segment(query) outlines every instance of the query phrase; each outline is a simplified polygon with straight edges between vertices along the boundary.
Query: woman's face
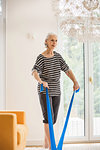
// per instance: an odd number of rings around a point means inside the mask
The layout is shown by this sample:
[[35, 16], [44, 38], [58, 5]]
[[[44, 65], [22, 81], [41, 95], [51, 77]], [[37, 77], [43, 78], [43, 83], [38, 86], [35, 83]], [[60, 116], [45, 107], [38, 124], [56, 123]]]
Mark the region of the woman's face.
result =
[[57, 43], [57, 37], [55, 35], [51, 35], [46, 41], [46, 45], [47, 44], [49, 49], [54, 49], [56, 47]]

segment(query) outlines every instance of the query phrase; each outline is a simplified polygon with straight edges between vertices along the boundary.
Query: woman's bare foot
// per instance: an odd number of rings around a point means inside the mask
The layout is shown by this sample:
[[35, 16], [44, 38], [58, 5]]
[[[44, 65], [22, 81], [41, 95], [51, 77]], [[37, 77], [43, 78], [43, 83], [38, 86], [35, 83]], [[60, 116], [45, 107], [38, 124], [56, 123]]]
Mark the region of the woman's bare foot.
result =
[[49, 147], [49, 150], [51, 150], [51, 147]]
[[46, 136], [44, 140], [43, 148], [48, 148], [49, 147], [48, 142]]

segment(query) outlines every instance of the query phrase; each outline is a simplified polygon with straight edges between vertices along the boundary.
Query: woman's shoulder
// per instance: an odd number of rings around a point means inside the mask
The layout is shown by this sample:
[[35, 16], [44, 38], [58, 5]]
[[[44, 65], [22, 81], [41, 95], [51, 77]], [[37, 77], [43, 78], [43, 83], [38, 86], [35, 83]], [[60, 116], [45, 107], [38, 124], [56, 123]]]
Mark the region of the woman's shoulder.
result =
[[42, 52], [41, 55], [45, 55], [46, 50]]
[[41, 60], [40, 59], [42, 60], [43, 58], [41, 53], [37, 55], [37, 59]]
[[61, 54], [59, 52], [55, 51], [53, 52], [59, 57], [61, 57]]

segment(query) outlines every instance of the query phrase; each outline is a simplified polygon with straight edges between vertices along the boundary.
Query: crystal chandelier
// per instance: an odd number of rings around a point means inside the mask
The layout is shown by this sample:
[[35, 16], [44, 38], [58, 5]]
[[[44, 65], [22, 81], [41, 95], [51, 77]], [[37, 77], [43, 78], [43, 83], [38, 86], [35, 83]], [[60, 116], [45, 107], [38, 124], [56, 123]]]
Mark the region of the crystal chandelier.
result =
[[57, 16], [59, 21], [59, 25], [61, 29], [66, 35], [70, 37], [74, 37], [74, 38], [79, 40], [80, 42], [93, 41], [99, 41], [100, 43], [100, 5], [98, 0], [52, 0], [52, 7], [54, 11], [56, 16]]

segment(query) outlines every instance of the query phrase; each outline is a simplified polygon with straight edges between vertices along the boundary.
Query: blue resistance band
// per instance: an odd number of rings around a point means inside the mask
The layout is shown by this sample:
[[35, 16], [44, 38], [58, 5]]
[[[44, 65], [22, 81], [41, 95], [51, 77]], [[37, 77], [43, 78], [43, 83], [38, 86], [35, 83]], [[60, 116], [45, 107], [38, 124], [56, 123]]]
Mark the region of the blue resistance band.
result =
[[[73, 92], [73, 93], [70, 103], [67, 114], [64, 126], [60, 139], [58, 145], [56, 149], [56, 145], [55, 140], [53, 127], [52, 116], [50, 103], [48, 91], [48, 88], [46, 88], [46, 98], [47, 108], [48, 118], [49, 128], [50, 136], [51, 146], [51, 150], [62, 150], [63, 143], [64, 139], [64, 137], [68, 123], [69, 118], [71, 110], [74, 97], [75, 93], [79, 92], [80, 89], [77, 90]], [[43, 84], [41, 84], [40, 92], [44, 91], [43, 90]]]

